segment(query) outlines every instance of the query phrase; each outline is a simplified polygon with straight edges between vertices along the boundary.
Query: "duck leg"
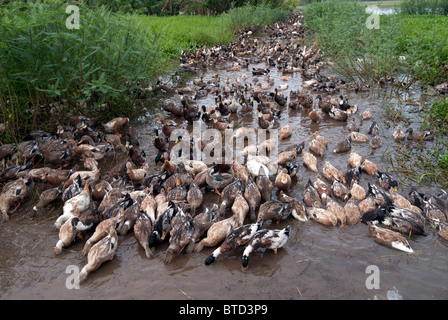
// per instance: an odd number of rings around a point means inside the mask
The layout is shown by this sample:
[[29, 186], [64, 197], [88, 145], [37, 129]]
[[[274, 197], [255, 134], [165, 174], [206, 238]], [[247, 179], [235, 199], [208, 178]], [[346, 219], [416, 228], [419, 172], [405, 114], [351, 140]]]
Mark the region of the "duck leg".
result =
[[222, 195], [219, 191], [217, 187], [215, 187], [215, 191], [217, 195], [218, 194], [219, 196], [223, 196]]
[[21, 203], [19, 202], [17, 206], [13, 209], [14, 210], [10, 212], [13, 213], [20, 207]]

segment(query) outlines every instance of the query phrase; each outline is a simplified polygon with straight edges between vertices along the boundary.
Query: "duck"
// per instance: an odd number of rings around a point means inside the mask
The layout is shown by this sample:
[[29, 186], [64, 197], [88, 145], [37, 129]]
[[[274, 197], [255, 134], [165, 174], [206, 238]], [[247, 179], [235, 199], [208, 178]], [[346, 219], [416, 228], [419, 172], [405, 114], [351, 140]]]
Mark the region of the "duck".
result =
[[162, 123], [162, 129], [161, 127], [162, 132], [166, 137], [170, 137], [172, 132], [178, 128], [178, 124], [173, 120], [168, 119], [163, 115], [159, 113], [157, 114], [158, 118], [157, 122], [160, 123]]
[[166, 103], [163, 99], [162, 99], [158, 101], [158, 105], [162, 107], [162, 109], [169, 112], [174, 115], [178, 117], [183, 117], [184, 112], [183, 111], [183, 107], [182, 105], [178, 105], [173, 102]]
[[184, 214], [180, 206], [176, 205], [173, 201], [168, 201], [168, 205], [166, 209], [162, 214], [158, 215], [153, 225], [153, 231], [150, 237], [149, 244], [151, 247], [155, 247], [158, 244], [163, 242], [169, 233], [171, 226], [172, 219], [178, 214]]
[[139, 243], [143, 248], [145, 252], [145, 256], [149, 259], [153, 258], [154, 254], [149, 245], [149, 239], [152, 233], [153, 229], [153, 223], [149, 217], [143, 212], [139, 212], [138, 217], [136, 221], [133, 229], [135, 237]]
[[324, 225], [333, 227], [337, 226], [338, 222], [338, 220], [335, 214], [323, 208], [319, 207], [306, 207], [306, 212], [311, 219], [319, 223]]
[[348, 170], [342, 174], [341, 178], [343, 183], [350, 187], [351, 188], [355, 183], [359, 182], [361, 173], [362, 173], [362, 169], [360, 166]]
[[53, 188], [46, 190], [45, 190], [40, 194], [38, 203], [34, 206], [33, 207], [34, 212], [38, 212], [49, 205], [50, 204], [55, 202], [60, 199], [62, 195], [62, 191], [61, 187], [55, 187], [57, 188]]
[[207, 169], [208, 167], [206, 163], [202, 161], [198, 160], [184, 160], [183, 163], [186, 171], [194, 176], [195, 176], [199, 173]]
[[389, 174], [388, 173], [377, 170], [375, 174], [378, 179], [379, 183], [384, 189], [388, 190], [392, 188], [396, 190], [397, 190], [398, 186], [398, 181], [395, 179]]
[[217, 194], [221, 195], [220, 189], [221, 190], [222, 190], [228, 185], [233, 182], [235, 176], [231, 173], [221, 172], [220, 173], [217, 167], [218, 166], [212, 166], [208, 171], [206, 178], [206, 183], [208, 187], [214, 189]]
[[292, 214], [296, 217], [298, 216], [293, 202], [285, 202], [277, 200], [269, 200], [260, 205], [257, 219], [259, 220], [261, 219], [266, 222], [266, 221], [273, 220], [277, 223], [288, 218]]
[[251, 177], [247, 181], [244, 192], [244, 197], [247, 202], [249, 206], [249, 217], [251, 221], [255, 221], [256, 219], [256, 210], [260, 205], [261, 204], [262, 196], [260, 190], [257, 185]]
[[365, 199], [367, 195], [367, 194], [365, 190], [362, 186], [355, 182], [351, 187], [350, 192], [350, 198], [356, 200], [361, 201]]
[[314, 122], [316, 123], [320, 123], [322, 121], [324, 114], [324, 112], [322, 110], [318, 109], [313, 109], [308, 113], [308, 117]]
[[24, 165], [16, 165], [5, 168], [0, 174], [0, 183], [2, 183], [11, 180], [15, 180], [22, 177], [27, 174], [32, 170], [30, 170], [32, 166], [32, 162], [31, 161]]
[[352, 138], [348, 137], [337, 143], [334, 149], [333, 148], [333, 153], [338, 154], [345, 153], [351, 150], [351, 139]]
[[369, 193], [366, 198], [358, 203], [358, 207], [361, 214], [363, 214], [367, 212], [376, 210], [379, 206], [379, 205], [374, 196], [372, 196], [374, 195]]
[[280, 191], [278, 198], [279, 201], [283, 202], [287, 202], [291, 203], [294, 208], [291, 213], [294, 218], [299, 221], [305, 222], [308, 220], [306, 216], [305, 207], [304, 203], [297, 199], [293, 197], [289, 196], [284, 192]]
[[81, 270], [79, 274], [79, 283], [84, 282], [89, 274], [99, 268], [104, 262], [112, 260], [117, 250], [118, 246], [118, 235], [116, 231], [112, 230], [108, 235], [96, 243], [89, 251], [87, 258], [88, 262]]
[[70, 140], [56, 139], [54, 140], [49, 140], [42, 143], [39, 147], [41, 153], [46, 162], [50, 164], [60, 165], [64, 165], [72, 160], [74, 154], [72, 149], [77, 146], [76, 140]]
[[347, 125], [347, 130], [348, 128], [349, 132], [359, 132], [360, 130], [360, 124], [359, 126], [356, 122], [356, 119], [354, 118], [352, 118], [348, 126]]
[[370, 141], [370, 147], [374, 150], [381, 148], [383, 143], [381, 137], [379, 135], [375, 135]]
[[260, 219], [256, 222], [251, 224], [247, 224], [236, 228], [231, 231], [226, 237], [222, 244], [216, 249], [207, 257], [205, 261], [205, 265], [209, 265], [216, 261], [216, 258], [223, 253], [233, 250], [237, 248], [246, 245], [250, 241], [253, 236], [261, 227], [263, 223], [263, 219]]
[[228, 107], [232, 113], [236, 113], [238, 110], [242, 108], [241, 103], [241, 99], [239, 100], [234, 96], [233, 95], [232, 100]]
[[105, 132], [109, 133], [113, 133], [118, 135], [118, 131], [124, 126], [129, 123], [129, 118], [125, 117], [117, 117], [107, 122], [102, 124], [103, 127]]
[[62, 196], [62, 200], [64, 203], [75, 196], [82, 192], [84, 185], [83, 183], [80, 175], [77, 175], [77, 176], [70, 185], [63, 190]]
[[196, 210], [202, 205], [203, 197], [202, 191], [200, 189], [196, 184], [194, 180], [190, 185], [188, 190], [186, 199], [188, 204], [189, 204], [191, 209], [190, 209], [193, 216], [196, 214]]
[[277, 164], [282, 165], [286, 164], [288, 162], [294, 162], [296, 159], [299, 153], [301, 153], [303, 149], [302, 144], [300, 145], [294, 145], [290, 150], [286, 150], [282, 152], [279, 153], [277, 159]]
[[276, 255], [278, 250], [284, 246], [287, 242], [289, 238], [290, 234], [291, 227], [289, 225], [282, 230], [274, 229], [263, 229], [256, 232], [251, 238], [249, 243], [246, 247], [243, 253], [242, 258], [241, 266], [244, 271], [247, 270], [249, 262], [249, 255], [254, 251], [261, 249], [268, 249], [273, 250]]
[[242, 179], [238, 178], [224, 188], [221, 194], [221, 203], [219, 207], [219, 214], [222, 218], [225, 214], [226, 209], [231, 207], [233, 204], [238, 195], [242, 194], [243, 188], [243, 184]]
[[379, 134], [379, 124], [378, 126], [377, 122], [373, 121], [372, 122], [369, 128], [367, 133], [370, 135], [375, 136]]
[[345, 204], [344, 208], [346, 219], [347, 225], [352, 226], [356, 225], [360, 220], [361, 216], [361, 214], [357, 203], [355, 199], [353, 197]]
[[168, 201], [179, 202], [183, 202], [186, 200], [187, 196], [187, 192], [186, 188], [182, 185], [180, 178], [176, 178], [176, 187], [170, 190], [167, 194], [167, 199]]
[[286, 90], [287, 88], [287, 84], [280, 86], [274, 90], [274, 96], [273, 94], [274, 100], [279, 106], [283, 107], [285, 106], [287, 102], [287, 98], [282, 94], [279, 94], [278, 90]]
[[59, 239], [55, 246], [54, 251], [54, 255], [59, 255], [62, 251], [63, 248], [69, 245], [78, 238], [81, 238], [82, 233], [86, 231], [90, 230], [96, 226], [100, 221], [99, 217], [95, 209], [95, 206], [90, 206], [88, 209], [79, 214], [73, 215], [66, 221], [64, 223], [59, 230]]
[[118, 214], [112, 217], [105, 219], [101, 221], [97, 224], [93, 233], [86, 241], [83, 248], [81, 252], [82, 256], [87, 256], [89, 252], [93, 245], [111, 233], [116, 231], [116, 230], [122, 222], [124, 215], [124, 209], [122, 208]]
[[350, 195], [350, 190], [344, 185], [342, 181], [335, 179], [332, 184], [331, 187], [332, 192], [335, 197], [345, 202], [349, 199]]
[[144, 164], [142, 168], [134, 168], [131, 162], [129, 161], [127, 162], [126, 163], [126, 173], [129, 178], [133, 183], [138, 184], [142, 184], [144, 180], [149, 174], [149, 166], [148, 164]]
[[291, 128], [289, 124], [288, 124], [280, 128], [279, 135], [279, 140], [281, 141], [291, 137], [292, 136], [292, 132]]
[[325, 201], [325, 206], [327, 211], [333, 214], [337, 219], [337, 221], [342, 225], [340, 226], [344, 228], [347, 223], [347, 219], [344, 207], [342, 207], [339, 203], [335, 201], [330, 197], [326, 197], [324, 203]]
[[150, 191], [141, 202], [139, 208], [140, 212], [142, 212], [150, 219], [152, 223], [154, 223], [157, 215], [156, 212], [157, 208], [159, 207], [154, 196], [152, 191]]
[[76, 226], [79, 221], [78, 217], [72, 216], [62, 225], [59, 231], [59, 239], [55, 246], [54, 251], [54, 255], [59, 255], [62, 251], [63, 248], [66, 247], [74, 241], [79, 235], [80, 231], [79, 231]]
[[174, 256], [180, 254], [181, 251], [190, 243], [194, 230], [193, 218], [188, 214], [187, 214], [182, 211], [172, 218], [171, 225], [170, 236], [169, 241], [169, 245], [165, 253], [165, 263], [171, 263]]
[[317, 165], [317, 158], [311, 153], [303, 149], [302, 151], [303, 161], [304, 165], [310, 170], [317, 173], [318, 172]]
[[279, 170], [276, 177], [275, 182], [276, 187], [277, 185], [278, 190], [286, 191], [290, 188], [292, 181], [291, 177], [288, 172], [288, 169], [286, 168], [282, 168], [284, 169]]
[[329, 113], [328, 113], [330, 117], [331, 118], [338, 121], [343, 121], [341, 122], [347, 121], [348, 117], [348, 116], [347, 112], [340, 109], [334, 106], [331, 106]]
[[322, 169], [322, 173], [323, 175], [328, 181], [333, 182], [334, 179], [339, 179], [342, 175], [342, 173], [328, 161], [325, 161], [323, 166]]
[[348, 164], [349, 162], [350, 167], [354, 168], [356, 167], [360, 167], [362, 164], [364, 160], [362, 156], [361, 156], [353, 149], [352, 149], [349, 155]]
[[139, 151], [132, 145], [130, 145], [128, 151], [128, 157], [129, 159], [135, 166], [140, 167], [144, 165], [146, 161], [146, 154], [144, 150]]
[[369, 137], [366, 135], [362, 133], [353, 131], [346, 136], [346, 138], [351, 138], [349, 139], [353, 142], [365, 143], [369, 142]]
[[154, 129], [155, 136], [154, 141], [153, 143], [155, 148], [160, 152], [164, 152], [168, 151], [169, 147], [169, 138], [167, 137], [162, 138], [164, 137], [159, 136], [159, 131], [158, 129]]
[[248, 172], [252, 178], [256, 178], [257, 176], [261, 175], [265, 176], [269, 178], [270, 174], [270, 170], [269, 169], [265, 164], [261, 163], [261, 159], [251, 156], [249, 156], [246, 165]]
[[264, 118], [263, 114], [262, 113], [258, 113], [258, 122], [259, 128], [266, 130], [270, 129], [272, 128], [274, 124], [274, 120], [270, 121]]
[[396, 231], [402, 232], [406, 234], [421, 235], [426, 235], [424, 228], [426, 219], [419, 213], [405, 208], [400, 208], [390, 203], [385, 203], [375, 210], [367, 212], [362, 215], [361, 222], [367, 224], [367, 222], [376, 223], [381, 223], [386, 226], [390, 227]]
[[319, 133], [319, 131], [315, 131], [311, 137], [310, 140], [310, 145], [309, 147], [310, 151], [321, 157], [323, 157], [324, 154], [328, 146], [328, 140]]
[[71, 198], [64, 203], [62, 210], [62, 214], [55, 220], [54, 227], [59, 230], [63, 224], [69, 219], [73, 216], [78, 216], [89, 208], [91, 204], [91, 188], [89, 183], [85, 183], [84, 188], [79, 194]]
[[272, 194], [272, 193], [274, 186], [269, 177], [263, 174], [259, 174], [256, 178], [255, 181], [258, 188], [262, 197], [263, 201], [267, 201], [271, 200]]
[[367, 159], [364, 159], [361, 165], [362, 170], [371, 176], [375, 176], [376, 174], [376, 173], [379, 169], [378, 165], [371, 161]]
[[375, 225], [370, 222], [367, 222], [368, 227], [370, 236], [374, 238], [375, 242], [377, 242], [385, 245], [399, 250], [408, 253], [413, 253], [413, 250], [408, 242], [405, 237], [398, 232], [387, 228], [383, 228]]
[[361, 119], [364, 120], [368, 120], [372, 118], [372, 117], [371, 113], [370, 108], [367, 108], [366, 110], [361, 113]]
[[[313, 184], [310, 179], [309, 179], [305, 187], [303, 198], [303, 201], [307, 207], [322, 207], [322, 201], [319, 193], [315, 187], [314, 188]], [[326, 196], [325, 192], [322, 194]]]
[[329, 185], [323, 180], [322, 180], [320, 175], [319, 174], [313, 182], [313, 186], [317, 191], [318, 192], [321, 199], [325, 199], [327, 197], [331, 197], [331, 189]]
[[218, 219], [216, 214], [218, 207], [215, 203], [211, 208], [207, 208], [202, 212], [196, 215], [193, 219], [193, 233], [190, 238], [190, 243], [186, 246], [185, 251], [188, 254], [193, 252], [196, 244], [203, 236], [208, 230]]
[[414, 128], [410, 127], [406, 130], [406, 133], [408, 133], [407, 138], [409, 140], [417, 140], [430, 141], [434, 140], [435, 134], [436, 134], [436, 130], [435, 129], [429, 130], [431, 131], [414, 132]]
[[232, 165], [231, 168], [232, 171], [235, 178], [238, 179], [238, 178], [242, 180], [246, 184], [249, 178], [249, 172], [246, 166], [245, 166], [241, 164], [237, 161], [235, 160]]
[[406, 139], [406, 135], [403, 131], [401, 125], [398, 125], [392, 136], [393, 136], [394, 140], [398, 142], [398, 141], [402, 141]]
[[221, 243], [234, 228], [239, 226], [236, 217], [232, 215], [228, 218], [219, 221], [214, 223], [210, 227], [207, 231], [206, 237], [201, 240], [194, 248], [193, 252], [201, 252], [204, 247], [214, 247]]
[[[4, 222], [8, 221], [9, 217], [8, 213], [12, 213], [16, 211], [23, 201], [30, 195], [34, 188], [34, 183], [32, 179], [28, 177], [24, 177], [9, 182], [3, 186], [0, 196], [0, 210], [2, 214]], [[16, 205], [12, 212], [8, 212], [13, 205]]]

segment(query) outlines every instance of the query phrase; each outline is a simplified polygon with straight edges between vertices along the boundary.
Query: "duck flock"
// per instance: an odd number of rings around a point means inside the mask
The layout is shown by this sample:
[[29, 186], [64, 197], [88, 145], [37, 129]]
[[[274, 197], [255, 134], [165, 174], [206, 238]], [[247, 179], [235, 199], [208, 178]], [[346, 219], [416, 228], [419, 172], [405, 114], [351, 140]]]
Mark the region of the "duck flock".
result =
[[[96, 127], [90, 118], [70, 115], [70, 125], [58, 125], [55, 132], [33, 130], [21, 144], [5, 144], [0, 147], [0, 158], [2, 162], [0, 206], [4, 225], [22, 202], [31, 201], [37, 188], [40, 197], [33, 204], [33, 213], [39, 213], [58, 203], [62, 203], [62, 211], [53, 224], [56, 229], [54, 254], [58, 255], [75, 241], [85, 241], [82, 254], [87, 260], [80, 274], [80, 283], [104, 262], [113, 259], [119, 246], [119, 237], [132, 232], [150, 260], [162, 242], [168, 242], [164, 261], [169, 264], [176, 255], [198, 253], [205, 247], [217, 248], [204, 260], [206, 265], [212, 264], [223, 253], [245, 246], [240, 264], [247, 269], [250, 253], [262, 248], [276, 251], [288, 242], [291, 226], [277, 230], [275, 222], [293, 219], [309, 224], [309, 220], [333, 227], [365, 223], [369, 233], [375, 241], [409, 253], [413, 252], [408, 235], [424, 236], [431, 228], [448, 241], [448, 194], [442, 190], [439, 195], [423, 194], [414, 189], [404, 196], [399, 194], [397, 181], [371, 160], [355, 151], [351, 143], [369, 143], [372, 149], [382, 148], [378, 125], [368, 110], [359, 110], [340, 94], [341, 90], [360, 91], [369, 89], [320, 73], [323, 66], [321, 53], [315, 45], [308, 48], [299, 42], [305, 36], [300, 13], [294, 13], [286, 19], [262, 30], [267, 37], [255, 37], [251, 31], [244, 31], [233, 44], [210, 48], [193, 48], [181, 56], [181, 71], [199, 76], [191, 82], [191, 87], [176, 88], [159, 82], [154, 90], [181, 98], [178, 102], [160, 102], [159, 127], [155, 129], [154, 146], [158, 152], [153, 162], [147, 159], [145, 151], [139, 147], [139, 136], [129, 123], [129, 118], [120, 117]], [[272, 136], [256, 145], [249, 145], [243, 150], [244, 163], [208, 164], [200, 160], [172, 156], [172, 133], [182, 125], [199, 121], [204, 127], [220, 130], [235, 129], [235, 134], [244, 136], [246, 128], [234, 121], [244, 115], [256, 116], [258, 129], [278, 128], [278, 137]], [[334, 150], [328, 150], [328, 139], [316, 130], [309, 141], [294, 135], [289, 124], [279, 127], [279, 117], [287, 117], [290, 110], [301, 110], [308, 116], [307, 121], [317, 123], [328, 122], [347, 123]], [[415, 139], [424, 141], [433, 139], [435, 132], [414, 132], [411, 128], [404, 132], [399, 126], [392, 137], [400, 144]], [[298, 168], [302, 165], [316, 177], [309, 179], [302, 195], [291, 195], [291, 186], [301, 181]], [[227, 72], [239, 72], [244, 74], [235, 80], [223, 79], [215, 72], [205, 79], [206, 70], [224, 67]], [[348, 158], [349, 169], [338, 169], [324, 158], [329, 153]], [[298, 73], [303, 80], [301, 92], [287, 91], [290, 77]], [[275, 165], [266, 154], [286, 141], [294, 142], [277, 155]], [[274, 88], [270, 74], [276, 67], [281, 73], [284, 84]], [[219, 194], [219, 203], [207, 206], [203, 202], [206, 192]], [[360, 181], [366, 175], [375, 178], [377, 183], [368, 183], [368, 190], [362, 187]], [[360, 132], [359, 121], [371, 121], [367, 134]], [[215, 103], [209, 107], [199, 102], [205, 97], [213, 97]], [[113, 166], [99, 165], [112, 159], [124, 159]], [[210, 141], [201, 141], [201, 150], [205, 149]], [[159, 173], [149, 173], [157, 165]]]

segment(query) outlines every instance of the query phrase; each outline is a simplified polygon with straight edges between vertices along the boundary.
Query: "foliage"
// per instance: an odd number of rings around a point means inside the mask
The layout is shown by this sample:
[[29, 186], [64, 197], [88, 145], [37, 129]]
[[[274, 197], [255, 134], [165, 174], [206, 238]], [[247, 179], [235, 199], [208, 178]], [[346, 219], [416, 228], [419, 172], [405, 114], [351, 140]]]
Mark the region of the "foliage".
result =
[[400, 6], [401, 12], [407, 14], [419, 14], [417, 15], [426, 14], [433, 14], [448, 15], [448, 0], [403, 0]]
[[365, 12], [365, 8], [359, 1], [346, 1], [330, 0], [324, 2], [307, 4], [304, 12], [306, 27], [311, 31], [328, 58], [334, 62], [336, 71], [353, 81], [377, 83], [384, 83], [389, 81], [392, 77], [396, 78], [400, 77], [404, 78], [407, 86], [420, 79], [430, 84], [439, 83], [447, 78], [440, 61], [448, 61], [448, 18], [441, 16], [417, 16], [401, 14], [386, 15], [380, 16], [380, 21], [379, 29], [370, 29], [366, 27], [366, 22], [369, 15]]
[[138, 98], [134, 93], [155, 79], [160, 67], [157, 62], [160, 58], [159, 41], [160, 36], [137, 24], [135, 15], [117, 15], [103, 8], [92, 10], [82, 6], [79, 29], [67, 29], [65, 21], [68, 16], [65, 12], [66, 5], [54, 2], [50, 3], [24, 4], [12, 3], [3, 8], [3, 15], [0, 21], [0, 87], [1, 122], [7, 123], [9, 135], [16, 139], [27, 129], [36, 128], [38, 123], [42, 126], [51, 119], [62, 121], [67, 112], [80, 113], [111, 116], [131, 112], [133, 103]]

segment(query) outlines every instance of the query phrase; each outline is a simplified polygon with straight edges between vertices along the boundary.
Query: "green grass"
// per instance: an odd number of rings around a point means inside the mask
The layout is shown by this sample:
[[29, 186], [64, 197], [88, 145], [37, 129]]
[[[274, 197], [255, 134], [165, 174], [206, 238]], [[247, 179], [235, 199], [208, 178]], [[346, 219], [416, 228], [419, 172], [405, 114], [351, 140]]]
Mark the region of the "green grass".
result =
[[312, 40], [317, 39], [326, 56], [335, 63], [336, 71], [352, 81], [375, 83], [381, 83], [392, 77], [406, 76], [408, 86], [419, 79], [432, 85], [446, 81], [446, 75], [443, 71], [443, 67], [439, 65], [439, 61], [448, 61], [448, 17], [429, 15], [408, 15], [404, 14], [382, 15], [379, 19], [379, 29], [368, 29], [365, 22], [370, 15], [365, 13], [365, 2], [329, 0], [324, 2], [308, 4], [305, 8], [305, 25], [312, 33]]
[[138, 16], [138, 22], [150, 30], [154, 33], [160, 33], [162, 36], [162, 49], [168, 60], [174, 59], [178, 58], [182, 50], [187, 50], [191, 47], [202, 46], [211, 46], [230, 43], [235, 39], [232, 30], [227, 28], [225, 16], [202, 16], [198, 15], [192, 16], [173, 16], [169, 17], [147, 16]]
[[99, 121], [118, 116], [132, 117], [145, 111], [141, 106], [145, 104], [150, 105], [147, 93], [142, 95], [141, 90], [156, 82], [158, 78], [174, 71], [173, 66], [177, 66], [182, 51], [203, 46], [225, 45], [235, 40], [235, 32], [246, 27], [256, 29], [285, 17], [289, 12], [263, 4], [232, 9], [227, 13], [215, 16], [182, 16], [162, 17], [133, 14], [115, 13], [104, 7], [92, 9], [80, 4], [80, 29], [67, 29], [65, 23], [68, 16], [65, 11], [67, 5], [61, 0], [48, 0], [44, 2], [13, 2], [1, 5], [0, 28], [0, 123], [6, 124], [6, 132], [0, 136], [2, 143], [17, 141], [31, 129], [54, 129], [56, 123], [64, 123], [67, 113], [82, 114], [95, 118]]
[[255, 6], [248, 5], [231, 9], [227, 13], [216, 16], [190, 15], [165, 17], [151, 16], [139, 16], [138, 21], [154, 33], [158, 33], [162, 34], [162, 49], [168, 60], [178, 58], [181, 51], [186, 51], [193, 47], [224, 45], [231, 43], [235, 40], [235, 34], [239, 31], [245, 28], [250, 28], [255, 31], [269, 24], [273, 23], [286, 17], [289, 12], [262, 4]]

